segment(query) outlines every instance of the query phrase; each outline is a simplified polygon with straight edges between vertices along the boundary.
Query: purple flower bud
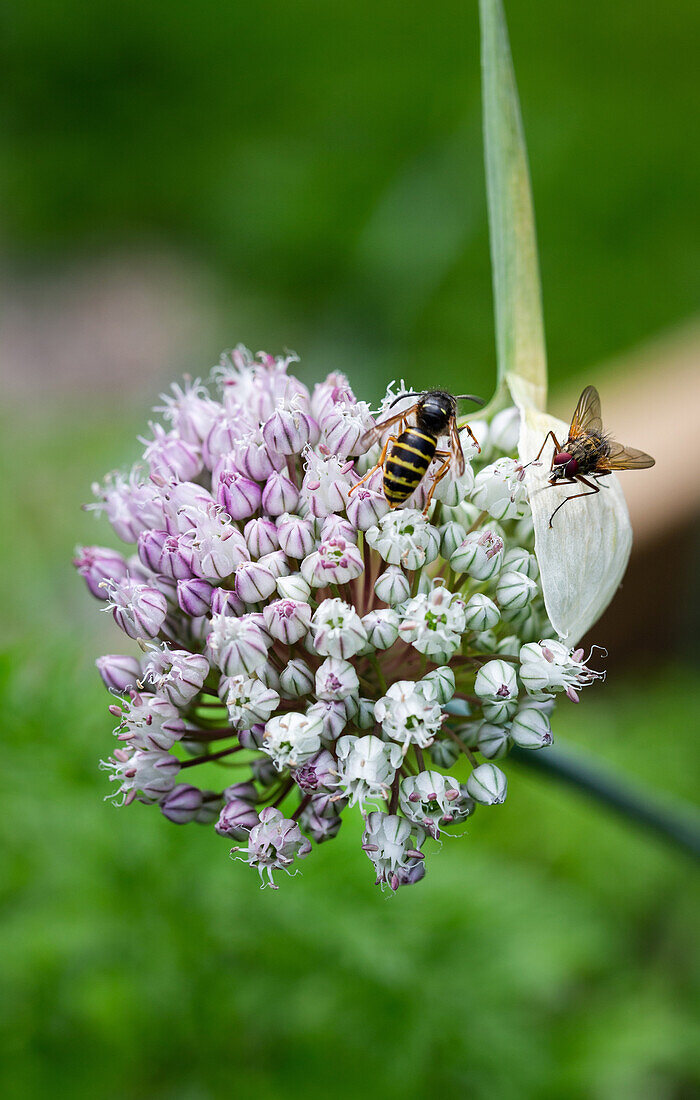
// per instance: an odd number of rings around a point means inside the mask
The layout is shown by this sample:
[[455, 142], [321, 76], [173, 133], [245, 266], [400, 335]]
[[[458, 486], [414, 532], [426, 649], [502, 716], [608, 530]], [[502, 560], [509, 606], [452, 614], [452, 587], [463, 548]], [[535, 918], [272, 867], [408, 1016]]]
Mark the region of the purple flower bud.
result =
[[194, 554], [191, 536], [182, 534], [175, 536], [168, 536], [163, 544], [159, 565], [157, 572], [176, 581], [191, 579], [194, 575]]
[[252, 604], [264, 601], [276, 591], [276, 579], [270, 570], [266, 568], [258, 562], [244, 562], [236, 569], [234, 590], [237, 597], [245, 604]]
[[142, 481], [142, 475], [136, 467], [128, 476], [118, 474], [110, 475], [103, 486], [93, 485], [93, 491], [101, 499], [87, 508], [105, 512], [117, 536], [127, 543], [134, 543], [141, 532], [149, 528], [163, 528], [164, 522], [162, 503], [157, 498], [157, 491], [154, 483]]
[[206, 790], [202, 792], [202, 804], [196, 816], [197, 823], [205, 825], [211, 825], [216, 821], [222, 806], [222, 797], [214, 791]]
[[178, 784], [168, 793], [160, 805], [161, 812], [170, 821], [175, 824], [186, 824], [195, 820], [202, 804], [202, 792], [197, 788], [188, 784]]
[[357, 540], [357, 532], [353, 525], [346, 519], [336, 514], [330, 514], [324, 518], [321, 528], [320, 540], [324, 542], [331, 539], [342, 539], [348, 542], [356, 544]]
[[258, 484], [237, 471], [226, 469], [219, 473], [218, 481], [215, 485], [217, 501], [234, 520], [239, 521], [252, 516], [260, 507], [262, 493]]
[[191, 482], [182, 482], [169, 485], [161, 490], [161, 495], [165, 526], [169, 534], [174, 535], [190, 531], [194, 525], [193, 517], [215, 505], [212, 495], [204, 488], [198, 484]]
[[107, 548], [92, 546], [90, 547], [78, 547], [73, 564], [77, 570], [84, 579], [91, 594], [103, 602], [109, 598], [105, 583], [122, 581], [128, 576], [129, 572], [126, 561], [121, 553]]
[[244, 840], [252, 828], [259, 823], [258, 814], [250, 801], [239, 798], [233, 798], [226, 803], [222, 809], [218, 820], [215, 825], [215, 830], [219, 835], [237, 840]]
[[286, 409], [278, 408], [262, 426], [262, 433], [265, 444], [270, 452], [276, 452], [286, 456], [300, 453], [303, 448], [310, 440], [314, 422], [308, 414], [297, 408]]
[[238, 467], [247, 476], [257, 482], [265, 482], [275, 470], [283, 469], [285, 465], [285, 457], [276, 452], [270, 453], [262, 440], [262, 434], [258, 431], [237, 445], [234, 451], [234, 459]]
[[[264, 724], [260, 723], [256, 723], [248, 730], [244, 730], [238, 731], [238, 739], [243, 748], [252, 750], [259, 749], [263, 743], [265, 728]], [[253, 792], [253, 796], [250, 800], [254, 802], [257, 795], [253, 784], [241, 784], [233, 786], [250, 786]], [[222, 682], [231, 682], [231, 678], [222, 677]], [[231, 787], [224, 791], [225, 796], [228, 797], [227, 792], [235, 788]], [[229, 797], [243, 797], [243, 795], [231, 796]]]
[[244, 529], [244, 536], [252, 558], [257, 559], [277, 550], [280, 546], [276, 524], [266, 516], [249, 520]]
[[137, 583], [128, 579], [110, 585], [108, 608], [112, 610], [113, 616], [118, 626], [131, 638], [153, 638], [159, 633], [167, 614], [167, 603], [165, 597], [157, 589]]
[[383, 494], [368, 489], [364, 486], [354, 491], [348, 499], [347, 508], [347, 515], [350, 522], [357, 530], [366, 531], [370, 527], [378, 523], [382, 516], [388, 512], [389, 505]]
[[240, 414], [233, 416], [222, 416], [212, 427], [207, 437], [203, 453], [208, 468], [213, 469], [217, 461], [221, 456], [230, 454], [234, 449], [236, 444], [245, 438], [251, 430], [252, 424], [245, 416]]
[[336, 760], [328, 750], [323, 749], [293, 771], [293, 777], [300, 789], [305, 793], [313, 793], [324, 790], [331, 791], [338, 787], [338, 776]]
[[255, 786], [251, 781], [243, 781], [231, 785], [225, 788], [223, 792], [223, 798], [227, 802], [237, 799], [247, 802], [252, 805], [256, 803], [258, 796]]
[[339, 372], [329, 373], [324, 382], [315, 385], [311, 401], [311, 409], [317, 420], [321, 418], [331, 410], [334, 405], [340, 402], [351, 404], [356, 400], [346, 376]]
[[207, 615], [210, 609], [213, 589], [210, 583], [197, 577], [187, 580], [178, 580], [177, 585], [177, 598], [180, 609], [187, 615], [193, 618]]
[[270, 516], [279, 516], [286, 512], [293, 512], [299, 502], [299, 492], [295, 484], [285, 472], [275, 471], [269, 477], [262, 494], [262, 503], [264, 511]]
[[325, 408], [319, 417], [319, 422], [328, 452], [343, 457], [354, 454], [360, 453], [362, 439], [374, 423], [368, 405], [364, 402], [356, 402], [353, 396], [351, 400], [342, 399]]
[[291, 568], [286, 558], [284, 551], [278, 550], [263, 556], [258, 560], [258, 565], [263, 566], [272, 573], [276, 580], [288, 576], [291, 572]]
[[200, 473], [203, 465], [199, 446], [185, 441], [175, 432], [166, 432], [160, 424], [152, 424], [154, 439], [151, 441], [140, 439], [145, 445], [144, 458], [149, 465], [151, 474], [166, 480], [190, 481]]
[[138, 557], [145, 567], [155, 573], [160, 572], [160, 563], [163, 546], [169, 534], [166, 530], [148, 530], [141, 532], [138, 538], [137, 547]]
[[312, 797], [309, 803], [300, 816], [300, 829], [318, 844], [333, 838], [338, 834], [342, 821], [337, 804], [329, 802], [325, 795], [318, 798]]
[[288, 645], [292, 645], [303, 637], [309, 629], [311, 621], [312, 610], [308, 603], [287, 599], [280, 599], [266, 606], [263, 610], [266, 628], [272, 637]]
[[311, 719], [320, 719], [322, 723], [322, 729], [320, 735], [325, 741], [337, 741], [349, 721], [347, 701], [343, 700], [334, 700], [322, 699], [311, 705], [306, 714]]
[[211, 612], [212, 616], [217, 615], [226, 614], [238, 617], [246, 613], [246, 608], [242, 601], [233, 592], [229, 590], [217, 587], [213, 589], [211, 599]]
[[289, 513], [284, 513], [277, 519], [277, 529], [280, 548], [290, 557], [297, 560], [301, 560], [313, 551], [315, 544], [312, 521]]
[[123, 655], [105, 655], [97, 659], [95, 663], [102, 678], [107, 688], [119, 693], [124, 693], [130, 690], [134, 690], [141, 673], [140, 663], [136, 658]]
[[280, 675], [280, 688], [286, 698], [298, 698], [312, 691], [314, 687], [314, 674], [304, 660], [296, 658], [290, 660]]

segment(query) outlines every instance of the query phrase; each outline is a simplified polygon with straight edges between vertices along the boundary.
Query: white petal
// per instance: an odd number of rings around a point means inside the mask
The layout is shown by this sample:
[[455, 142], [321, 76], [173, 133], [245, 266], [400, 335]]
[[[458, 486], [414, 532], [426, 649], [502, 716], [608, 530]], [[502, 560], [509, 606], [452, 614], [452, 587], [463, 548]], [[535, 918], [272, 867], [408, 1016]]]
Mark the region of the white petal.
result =
[[[604, 477], [599, 494], [572, 501], [558, 512], [551, 529], [548, 524], [554, 508], [566, 497], [585, 490], [585, 486], [545, 488], [552, 455], [551, 439], [542, 454], [541, 465], [530, 465], [526, 473], [535, 532], [535, 551], [540, 570], [545, 606], [554, 630], [567, 645], [574, 646], [602, 614], [612, 599], [623, 577], [631, 551], [632, 533], [627, 507], [619, 481], [614, 474]], [[525, 464], [535, 458], [548, 431], [553, 430], [562, 446], [568, 435], [568, 424], [530, 407], [521, 408], [522, 418], [519, 445], [519, 456]]]

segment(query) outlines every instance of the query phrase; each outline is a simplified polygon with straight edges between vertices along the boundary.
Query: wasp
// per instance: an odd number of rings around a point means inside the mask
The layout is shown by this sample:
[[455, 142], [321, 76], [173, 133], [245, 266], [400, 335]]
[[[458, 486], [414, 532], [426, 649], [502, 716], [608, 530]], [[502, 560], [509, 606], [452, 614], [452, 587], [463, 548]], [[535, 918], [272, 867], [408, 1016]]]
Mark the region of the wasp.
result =
[[555, 447], [549, 474], [549, 487], [561, 484], [583, 484], [588, 490], [567, 497], [556, 507], [549, 521], [550, 529], [555, 515], [569, 500], [598, 493], [601, 488], [598, 480], [618, 470], [650, 468], [656, 461], [644, 452], [623, 446], [604, 431], [601, 415], [600, 397], [594, 386], [588, 386], [583, 391], [574, 412], [565, 445], [561, 446], [553, 431], [549, 431], [534, 462], [538, 461], [550, 435]]
[[[431, 390], [418, 393], [399, 394], [390, 404], [389, 409], [399, 400], [413, 396], [419, 398], [415, 404], [380, 422], [367, 433], [363, 442], [369, 448], [391, 427], [400, 424], [399, 434], [388, 436], [378, 462], [351, 490], [356, 489], [378, 469], [383, 468], [383, 486], [386, 500], [393, 509], [399, 506], [418, 488], [434, 458], [443, 460], [433, 476], [424, 510], [426, 514], [438, 484], [447, 473], [454, 459], [460, 476], [465, 470], [465, 461], [456, 421], [458, 400], [469, 400], [483, 406], [483, 399], [470, 395], [455, 396], [443, 390]], [[450, 445], [449, 450], [437, 450], [438, 439], [448, 434]], [[479, 451], [479, 444], [468, 426], [467, 431]], [[415, 426], [409, 425], [409, 418], [415, 418]]]

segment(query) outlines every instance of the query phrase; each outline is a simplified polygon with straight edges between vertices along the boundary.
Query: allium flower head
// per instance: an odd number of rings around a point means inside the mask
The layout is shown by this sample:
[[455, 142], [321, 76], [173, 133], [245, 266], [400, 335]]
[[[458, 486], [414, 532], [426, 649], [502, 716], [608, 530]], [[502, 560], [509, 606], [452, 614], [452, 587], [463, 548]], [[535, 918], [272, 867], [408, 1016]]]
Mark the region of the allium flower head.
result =
[[[478, 805], [496, 805], [505, 798], [506, 776], [497, 766], [513, 744], [536, 750], [551, 744], [550, 714], [556, 692], [577, 700], [581, 688], [600, 676], [583, 662], [583, 654], [551, 638], [528, 514], [528, 479], [512, 453], [498, 454], [512, 439], [516, 414], [500, 415], [490, 443], [486, 424], [479, 426], [491, 464], [462, 435], [467, 463], [464, 474], [451, 469], [434, 496], [429, 518], [416, 507], [390, 509], [383, 493], [381, 469], [350, 494], [380, 448], [364, 455], [362, 440], [374, 423], [366, 403], [357, 400], [344, 376], [332, 373], [310, 393], [290, 372], [294, 357], [255, 356], [240, 346], [225, 356], [209, 384], [187, 381], [161, 400], [162, 419], [144, 438], [144, 466], [107, 478], [91, 507], [108, 518], [117, 537], [133, 546], [126, 554], [97, 546], [79, 549], [74, 563], [91, 591], [114, 616], [127, 652], [104, 656], [96, 662], [111, 699], [120, 746], [103, 766], [111, 772], [117, 802], [153, 802], [172, 824], [199, 823], [237, 842], [236, 850], [272, 886], [274, 871], [288, 871], [316, 845], [335, 838], [347, 812], [365, 815], [363, 846], [380, 885], [396, 889], [423, 879], [425, 838], [444, 838]], [[237, 783], [226, 770], [216, 790], [196, 783], [199, 765], [224, 766], [234, 756]], [[425, 501], [432, 474], [430, 470], [412, 501]], [[466, 708], [467, 722], [446, 713], [455, 706]], [[405, 407], [416, 402], [402, 382]]]

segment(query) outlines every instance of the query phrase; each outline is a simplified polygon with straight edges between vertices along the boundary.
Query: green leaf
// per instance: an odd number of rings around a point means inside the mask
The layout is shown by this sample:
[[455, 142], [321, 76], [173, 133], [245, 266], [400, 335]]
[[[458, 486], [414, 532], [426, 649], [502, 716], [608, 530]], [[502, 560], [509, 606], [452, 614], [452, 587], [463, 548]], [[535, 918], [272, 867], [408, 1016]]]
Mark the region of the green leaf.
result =
[[493, 405], [505, 404], [509, 389], [518, 406], [545, 410], [547, 383], [546, 357], [533, 205], [525, 143], [505, 17], [501, 0], [480, 0], [482, 59], [483, 120], [487, 192], [493, 279], [499, 387]]

